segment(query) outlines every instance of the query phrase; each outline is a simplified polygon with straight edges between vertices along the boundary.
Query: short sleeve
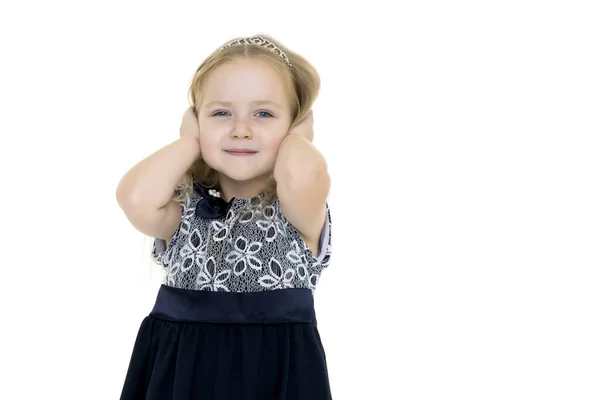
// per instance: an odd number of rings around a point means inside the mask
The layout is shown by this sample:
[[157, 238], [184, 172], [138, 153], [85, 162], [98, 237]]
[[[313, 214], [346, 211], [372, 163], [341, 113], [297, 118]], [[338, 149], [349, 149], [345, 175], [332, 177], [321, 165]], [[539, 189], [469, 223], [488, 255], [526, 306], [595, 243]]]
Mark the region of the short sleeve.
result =
[[318, 253], [315, 258], [317, 264], [324, 268], [328, 266], [329, 264], [331, 253], [331, 213], [330, 208], [328, 203], [326, 203], [326, 217], [321, 232], [319, 243], [319, 249]]
[[151, 256], [154, 262], [158, 264], [166, 267], [170, 266], [171, 254], [174, 247], [176, 247], [182, 236], [189, 232], [194, 211], [193, 202], [197, 196], [194, 192], [190, 195], [186, 196], [180, 204], [181, 210], [181, 222], [171, 237], [168, 247], [164, 239], [154, 238], [151, 252]]
[[162, 256], [164, 253], [166, 249], [166, 241], [162, 239], [154, 238], [152, 247], [151, 256], [154, 262], [158, 264], [162, 264]]
[[291, 233], [291, 239], [298, 244], [297, 250], [300, 250], [301, 254], [300, 255], [307, 261], [307, 266], [312, 270], [320, 270], [329, 266], [331, 255], [332, 233], [332, 229], [331, 212], [329, 203], [326, 203], [326, 217], [321, 231], [317, 254], [315, 255], [310, 249], [302, 237], [300, 233], [285, 217], [281, 211], [279, 202], [277, 198], [277, 210], [285, 224], [289, 233]]

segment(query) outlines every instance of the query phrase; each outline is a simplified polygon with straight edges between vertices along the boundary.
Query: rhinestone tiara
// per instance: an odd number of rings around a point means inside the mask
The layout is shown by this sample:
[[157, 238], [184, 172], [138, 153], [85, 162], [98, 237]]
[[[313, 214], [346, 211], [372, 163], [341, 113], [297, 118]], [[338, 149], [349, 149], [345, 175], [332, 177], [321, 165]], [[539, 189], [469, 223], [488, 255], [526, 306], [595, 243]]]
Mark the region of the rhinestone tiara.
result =
[[233, 40], [222, 47], [218, 50], [220, 51], [224, 50], [232, 46], [241, 45], [254, 45], [258, 46], [263, 47], [273, 52], [278, 54], [286, 63], [289, 67], [293, 67], [292, 66], [287, 56], [284, 51], [283, 51], [274, 44], [267, 39], [263, 37], [259, 36], [255, 36], [251, 37], [243, 38]]

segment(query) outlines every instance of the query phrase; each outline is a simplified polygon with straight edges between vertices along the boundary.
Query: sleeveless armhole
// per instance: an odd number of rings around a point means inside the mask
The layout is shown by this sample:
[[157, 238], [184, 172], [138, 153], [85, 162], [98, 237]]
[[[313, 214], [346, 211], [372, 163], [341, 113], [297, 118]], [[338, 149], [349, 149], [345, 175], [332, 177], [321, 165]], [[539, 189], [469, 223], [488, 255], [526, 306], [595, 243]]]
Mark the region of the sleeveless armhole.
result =
[[154, 262], [165, 267], [169, 266], [169, 261], [172, 255], [172, 250], [181, 237], [188, 233], [190, 228], [190, 219], [194, 211], [191, 204], [194, 194], [190, 195], [187, 195], [184, 200], [180, 202], [181, 212], [181, 219], [180, 223], [170, 238], [169, 244], [167, 247], [165, 239], [154, 238], [151, 252], [151, 256]]
[[331, 251], [331, 240], [332, 236], [331, 229], [331, 214], [329, 204], [326, 202], [326, 217], [321, 232], [318, 247], [318, 251], [317, 256], [312, 252], [302, 237], [302, 236], [292, 223], [287, 220], [281, 211], [279, 201], [277, 198], [277, 210], [287, 227], [288, 231], [292, 236], [292, 240], [296, 241], [302, 256], [304, 256], [308, 263], [307, 267], [311, 270], [320, 270], [329, 266]]

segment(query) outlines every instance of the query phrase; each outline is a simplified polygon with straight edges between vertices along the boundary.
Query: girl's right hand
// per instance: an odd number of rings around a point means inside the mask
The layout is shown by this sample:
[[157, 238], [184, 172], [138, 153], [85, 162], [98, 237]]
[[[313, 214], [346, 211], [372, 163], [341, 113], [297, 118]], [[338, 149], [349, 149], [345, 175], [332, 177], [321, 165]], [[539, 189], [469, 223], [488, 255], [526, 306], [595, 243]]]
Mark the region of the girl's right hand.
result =
[[200, 143], [200, 135], [199, 124], [193, 108], [194, 107], [189, 107], [185, 112], [182, 118], [180, 129], [180, 137], [191, 137], [195, 139]]

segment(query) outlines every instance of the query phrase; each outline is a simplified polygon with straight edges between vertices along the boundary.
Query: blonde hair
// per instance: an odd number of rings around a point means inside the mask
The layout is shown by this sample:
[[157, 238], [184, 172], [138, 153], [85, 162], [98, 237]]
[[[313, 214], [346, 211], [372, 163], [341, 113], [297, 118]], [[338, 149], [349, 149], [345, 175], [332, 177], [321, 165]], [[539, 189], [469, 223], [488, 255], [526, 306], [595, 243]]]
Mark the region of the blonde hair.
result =
[[[316, 70], [305, 58], [289, 49], [281, 43], [269, 35], [259, 34], [258, 36], [268, 40], [284, 52], [292, 66], [290, 67], [280, 55], [264, 47], [256, 45], [236, 45], [220, 50], [226, 43], [221, 46], [201, 63], [195, 73], [188, 93], [190, 102], [196, 116], [198, 115], [198, 107], [202, 103], [204, 86], [211, 73], [218, 67], [226, 63], [239, 59], [248, 59], [264, 61], [274, 68], [281, 75], [291, 106], [292, 122], [290, 129], [299, 123], [310, 111], [319, 93], [320, 87], [320, 78]], [[177, 186], [173, 199], [181, 202], [192, 190], [195, 183], [211, 188], [220, 189], [217, 172], [206, 164], [203, 160], [199, 158], [184, 175]], [[276, 195], [276, 181], [271, 177], [267, 190], [263, 194], [263, 201], [271, 204]]]

